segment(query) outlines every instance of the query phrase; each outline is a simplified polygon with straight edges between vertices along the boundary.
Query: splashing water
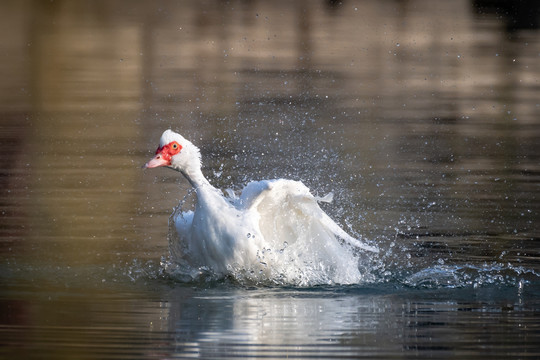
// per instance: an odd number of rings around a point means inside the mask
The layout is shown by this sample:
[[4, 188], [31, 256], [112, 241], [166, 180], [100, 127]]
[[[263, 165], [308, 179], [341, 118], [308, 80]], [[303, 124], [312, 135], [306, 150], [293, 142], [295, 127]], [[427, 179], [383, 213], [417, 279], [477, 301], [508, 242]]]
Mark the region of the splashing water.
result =
[[[344, 243], [339, 244], [339, 257], [331, 257], [323, 249], [310, 254], [305, 251], [309, 238], [304, 237], [292, 245], [285, 241], [275, 248], [267, 247], [257, 252], [255, 266], [248, 268], [243, 268], [231, 263], [227, 278], [242, 285], [285, 286], [294, 286], [307, 287], [321, 285], [336, 285], [343, 284], [364, 286], [386, 283], [392, 283], [410, 288], [426, 289], [498, 286], [516, 286], [520, 289], [529, 284], [540, 281], [540, 273], [534, 270], [508, 263], [497, 262], [478, 264], [467, 263], [458, 265], [448, 264], [440, 258], [433, 260], [433, 264], [426, 263], [422, 266], [411, 264], [410, 253], [418, 250], [396, 244], [395, 237], [379, 254], [367, 253]], [[223, 275], [217, 274], [207, 267], [194, 267], [184, 258], [185, 244], [179, 239], [174, 222], [177, 216], [190, 216], [189, 206], [193, 206], [189, 199], [194, 193], [190, 191], [174, 210], [169, 219], [169, 244], [170, 254], [168, 259], [162, 259], [161, 271], [176, 281], [187, 282], [210, 282], [223, 280]], [[255, 235], [245, 234], [249, 238]]]
[[492, 285], [509, 286], [517, 286], [521, 288], [525, 285], [533, 281], [540, 279], [540, 273], [520, 266], [514, 266], [510, 264], [503, 264], [495, 263], [493, 264], [485, 264], [481, 266], [469, 265], [439, 265], [423, 269], [410, 275], [403, 279], [403, 284], [416, 288], [426, 288], [430, 289], [443, 288], [454, 288], [471, 287], [475, 288]]
[[[325, 192], [334, 191], [337, 199], [345, 199], [351, 206], [335, 206], [330, 210], [332, 217], [347, 225], [349, 233], [359, 228], [356, 219], [367, 225], [360, 231], [370, 240], [376, 243], [380, 250], [379, 254], [367, 254], [342, 244], [345, 260], [341, 260], [342, 268], [352, 268], [354, 275], [341, 277], [320, 252], [310, 259], [291, 243], [281, 243], [258, 252], [257, 265], [251, 268], [239, 268], [232, 264], [230, 270], [231, 278], [243, 284], [256, 284], [306, 286], [325, 284], [393, 284], [410, 288], [436, 289], [441, 288], [482, 287], [495, 285], [522, 286], [540, 281], [536, 266], [529, 263], [521, 264], [518, 254], [510, 261], [501, 261], [503, 250], [517, 253], [522, 245], [507, 243], [505, 221], [501, 219], [499, 227], [483, 222], [490, 208], [483, 208], [479, 193], [467, 193], [471, 197], [462, 201], [450, 189], [462, 181], [452, 180], [453, 169], [444, 168], [444, 182], [440, 183], [437, 176], [441, 170], [436, 163], [432, 164], [432, 172], [418, 171], [415, 163], [393, 163], [371, 170], [368, 162], [355, 154], [345, 154], [333, 144], [336, 140], [343, 141], [343, 136], [330, 134], [321, 126], [302, 127], [299, 121], [309, 116], [321, 121], [309, 107], [301, 107], [289, 115], [290, 107], [266, 104], [270, 111], [263, 111], [258, 102], [235, 119], [226, 119], [232, 126], [225, 126], [220, 134], [226, 141], [214, 143], [220, 164], [209, 165], [215, 169], [213, 182], [219, 187], [230, 187], [261, 177], [286, 177], [305, 180], [310, 187]], [[169, 239], [170, 255], [163, 267], [166, 274], [179, 281], [218, 280], [219, 276], [206, 267], [195, 268], [182, 261], [183, 248], [172, 225], [174, 217], [189, 209], [183, 202], [175, 209], [170, 221]], [[246, 146], [246, 139], [257, 139], [258, 118], [279, 113], [279, 117], [264, 120], [280, 121], [284, 128], [269, 141], [252, 141]], [[397, 238], [393, 232], [394, 227], [404, 229], [406, 238]], [[496, 243], [501, 249], [485, 254], [485, 249]], [[479, 243], [478, 238], [482, 238], [475, 255], [468, 251]], [[413, 238], [416, 229], [423, 237], [416, 242]], [[300, 262], [303, 266], [294, 268], [286, 265]], [[318, 141], [297, 141], [300, 136]], [[222, 154], [236, 154], [225, 160]], [[465, 234], [459, 239], [453, 231]], [[403, 171], [408, 177], [402, 177]]]
[[[480, 263], [454, 258], [451, 253], [444, 259], [439, 256], [440, 247], [434, 246], [428, 249], [420, 241], [408, 246], [398, 238], [400, 234], [378, 237], [379, 254], [368, 253], [342, 242], [330, 252], [320, 249], [313, 252], [305, 251], [312, 240], [307, 235], [292, 243], [286, 241], [262, 248], [257, 253], [253, 265], [247, 268], [234, 264], [229, 265], [227, 278], [235, 282], [246, 285], [293, 286], [307, 287], [321, 285], [336, 285], [340, 284], [359, 285], [390, 283], [411, 288], [421, 288], [425, 289], [497, 286], [522, 286], [540, 281], [540, 273], [524, 266], [494, 261]], [[169, 219], [169, 232], [168, 236], [170, 256], [161, 262], [161, 271], [176, 281], [187, 282], [221, 281], [224, 275], [217, 274], [209, 267], [191, 265], [184, 255], [187, 250], [184, 242], [180, 239], [175, 226], [175, 218], [185, 216], [191, 216], [196, 200], [195, 191], [190, 191], [174, 210]], [[227, 190], [228, 197], [234, 200], [236, 194], [231, 190]], [[409, 231], [419, 225], [414, 223], [405, 227]], [[406, 221], [401, 219], [398, 226], [403, 227]], [[255, 234], [247, 233], [246, 238], [254, 238]], [[422, 260], [414, 262], [414, 258], [419, 256]]]

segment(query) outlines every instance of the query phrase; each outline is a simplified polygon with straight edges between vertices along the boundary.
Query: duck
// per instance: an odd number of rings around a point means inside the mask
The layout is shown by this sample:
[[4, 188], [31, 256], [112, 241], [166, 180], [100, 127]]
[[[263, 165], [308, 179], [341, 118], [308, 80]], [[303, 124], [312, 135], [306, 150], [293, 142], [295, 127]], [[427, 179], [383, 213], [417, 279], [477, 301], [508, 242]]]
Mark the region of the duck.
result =
[[232, 277], [238, 280], [298, 285], [359, 283], [364, 278], [358, 265], [359, 253], [378, 253], [379, 249], [351, 236], [345, 231], [321, 209], [318, 202], [332, 202], [332, 194], [322, 197], [314, 196], [301, 181], [285, 179], [274, 179], [249, 182], [238, 195], [231, 191], [225, 192], [214, 187], [203, 174], [201, 153], [198, 147], [178, 133], [168, 129], [163, 132], [154, 157], [144, 165], [145, 169], [164, 167], [179, 171], [190, 184], [196, 196], [195, 210], [185, 210], [177, 207], [169, 220], [172, 233], [170, 240], [171, 255], [186, 279], [195, 280], [204, 275], [215, 278]]

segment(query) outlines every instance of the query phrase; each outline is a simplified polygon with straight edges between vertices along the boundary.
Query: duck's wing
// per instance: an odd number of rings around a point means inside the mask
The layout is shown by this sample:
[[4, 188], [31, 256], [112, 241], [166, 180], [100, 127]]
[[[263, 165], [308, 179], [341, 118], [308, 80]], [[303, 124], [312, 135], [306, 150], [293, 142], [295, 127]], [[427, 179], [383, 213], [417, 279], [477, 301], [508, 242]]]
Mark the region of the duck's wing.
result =
[[366, 244], [351, 236], [342, 229], [319, 207], [318, 201], [331, 201], [331, 195], [323, 198], [314, 197], [302, 182], [290, 180], [279, 179], [249, 183], [243, 191], [239, 200], [242, 207], [248, 211], [255, 214], [258, 218], [260, 230], [267, 241], [273, 242], [277, 245], [287, 241], [295, 241], [296, 239], [308, 237], [313, 238], [319, 238], [325, 234], [339, 238], [353, 246], [367, 251], [378, 252], [377, 248]]
[[191, 227], [193, 220], [194, 212], [190, 210], [183, 212], [180, 203], [173, 211], [173, 212], [169, 218], [169, 231], [168, 233], [169, 247], [172, 257], [178, 260], [183, 259], [188, 251], [191, 238]]

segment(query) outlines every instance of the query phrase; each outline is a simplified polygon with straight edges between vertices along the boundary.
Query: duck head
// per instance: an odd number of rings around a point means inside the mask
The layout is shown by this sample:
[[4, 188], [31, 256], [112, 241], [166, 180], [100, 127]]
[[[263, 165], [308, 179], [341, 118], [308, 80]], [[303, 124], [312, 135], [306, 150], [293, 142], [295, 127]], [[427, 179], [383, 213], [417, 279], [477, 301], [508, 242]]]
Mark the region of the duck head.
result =
[[201, 164], [201, 158], [199, 149], [194, 145], [179, 134], [171, 130], [166, 130], [162, 135], [160, 139], [160, 143], [153, 158], [143, 166], [146, 168], [153, 168], [165, 166], [181, 172], [187, 175], [200, 170]]

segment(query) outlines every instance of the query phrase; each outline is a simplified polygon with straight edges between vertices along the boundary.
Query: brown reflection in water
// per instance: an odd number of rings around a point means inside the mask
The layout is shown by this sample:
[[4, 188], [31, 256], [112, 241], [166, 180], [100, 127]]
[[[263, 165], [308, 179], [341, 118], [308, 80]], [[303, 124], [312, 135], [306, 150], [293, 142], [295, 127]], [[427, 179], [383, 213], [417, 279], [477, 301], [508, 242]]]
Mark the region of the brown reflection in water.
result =
[[31, 15], [27, 17], [29, 51], [23, 55], [28, 56], [31, 96], [26, 108], [30, 111], [28, 127], [18, 129], [24, 135], [22, 146], [26, 151], [24, 169], [24, 177], [28, 184], [28, 201], [15, 205], [23, 208], [27, 217], [25, 223], [26, 239], [31, 241], [29, 258], [53, 259], [65, 264], [95, 263], [124, 252], [127, 245], [126, 238], [133, 238], [134, 212], [139, 198], [134, 194], [138, 189], [137, 180], [140, 176], [140, 166], [129, 156], [136, 153], [140, 130], [135, 124], [141, 110], [140, 100], [142, 93], [140, 43], [140, 29], [134, 25], [129, 26], [122, 18], [110, 18], [111, 9], [103, 3], [66, 2], [38, 2], [26, 3]]

